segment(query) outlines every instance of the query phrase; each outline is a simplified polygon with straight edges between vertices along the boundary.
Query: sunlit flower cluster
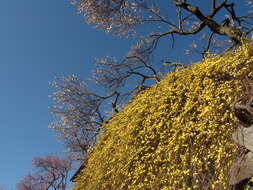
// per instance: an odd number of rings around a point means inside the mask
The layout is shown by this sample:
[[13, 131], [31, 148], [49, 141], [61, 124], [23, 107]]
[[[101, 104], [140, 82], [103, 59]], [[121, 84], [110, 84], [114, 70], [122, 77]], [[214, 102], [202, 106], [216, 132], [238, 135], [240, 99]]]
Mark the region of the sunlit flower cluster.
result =
[[246, 45], [235, 51], [225, 53], [221, 56], [210, 56], [201, 62], [194, 64], [188, 68], [169, 73], [162, 81], [156, 84], [151, 88], [140, 92], [122, 111], [114, 115], [107, 124], [102, 125], [104, 132], [90, 155], [86, 166], [81, 173], [73, 189], [78, 190], [121, 190], [125, 189], [138, 190], [202, 190], [206, 189], [221, 190], [229, 190], [229, 169], [236, 154], [236, 148], [231, 138], [231, 134], [235, 128], [233, 124], [234, 117], [231, 111], [231, 104], [243, 91], [243, 80], [242, 75], [248, 70], [253, 58], [248, 56]]

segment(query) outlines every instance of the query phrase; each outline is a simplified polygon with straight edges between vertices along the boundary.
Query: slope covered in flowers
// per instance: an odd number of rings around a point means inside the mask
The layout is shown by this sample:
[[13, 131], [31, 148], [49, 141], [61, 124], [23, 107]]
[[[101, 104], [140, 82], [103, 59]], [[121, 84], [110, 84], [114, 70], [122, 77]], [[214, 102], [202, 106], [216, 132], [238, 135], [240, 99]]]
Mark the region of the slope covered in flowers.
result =
[[253, 60], [248, 54], [247, 47], [244, 46], [235, 51], [226, 53], [222, 56], [210, 56], [201, 62], [194, 64], [188, 68], [171, 73], [160, 82], [148, 89], [141, 92], [119, 113], [113, 116], [110, 121], [102, 126], [105, 130], [89, 157], [87, 166], [83, 169], [78, 178], [72, 190], [188, 190], [221, 189], [225, 190], [229, 189], [228, 182], [228, 172], [237, 150], [231, 139], [231, 134], [234, 130], [233, 123], [234, 117], [231, 111], [231, 104], [243, 91], [243, 80], [242, 75], [248, 70]]

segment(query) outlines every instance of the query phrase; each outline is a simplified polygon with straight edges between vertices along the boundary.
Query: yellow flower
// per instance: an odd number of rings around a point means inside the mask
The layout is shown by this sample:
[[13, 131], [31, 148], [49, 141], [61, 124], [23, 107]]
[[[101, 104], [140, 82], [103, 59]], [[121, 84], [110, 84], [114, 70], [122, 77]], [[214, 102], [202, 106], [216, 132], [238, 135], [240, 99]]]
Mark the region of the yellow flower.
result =
[[228, 52], [221, 56], [210, 56], [201, 62], [194, 64], [189, 68], [170, 73], [161, 81], [150, 88], [135, 96], [122, 111], [114, 115], [110, 121], [102, 126], [103, 132], [88, 159], [88, 163], [74, 186], [72, 190], [121, 190], [125, 189], [138, 190], [148, 189], [177, 190], [202, 190], [204, 184], [206, 189], [229, 189], [228, 178], [228, 173], [235, 154], [235, 146], [230, 138], [234, 129], [232, 122], [233, 116], [230, 109], [231, 104], [242, 92], [242, 75], [250, 70], [251, 58], [247, 56], [246, 45], [233, 52]]

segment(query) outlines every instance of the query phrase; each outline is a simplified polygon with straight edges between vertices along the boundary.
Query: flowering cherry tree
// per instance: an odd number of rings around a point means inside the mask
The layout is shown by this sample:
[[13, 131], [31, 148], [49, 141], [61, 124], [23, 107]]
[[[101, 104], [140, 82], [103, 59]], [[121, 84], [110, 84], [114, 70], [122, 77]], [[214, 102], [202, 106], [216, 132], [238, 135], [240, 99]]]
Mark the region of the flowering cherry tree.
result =
[[[232, 0], [212, 0], [207, 3], [203, 4], [203, 2], [191, 0], [172, 0], [168, 1], [160, 0], [75, 0], [74, 2], [77, 6], [78, 11], [83, 14], [87, 23], [94, 24], [99, 28], [104, 30], [107, 32], [112, 32], [115, 34], [123, 36], [136, 34], [138, 31], [138, 27], [146, 25], [152, 25], [159, 26], [159, 30], [155, 30], [155, 28], [151, 28], [151, 32], [147, 37], [156, 41], [169, 36], [173, 38], [173, 35], [195, 35], [207, 29], [211, 39], [215, 35], [225, 35], [236, 43], [240, 42], [240, 37], [245, 36], [251, 32], [253, 24], [252, 19], [252, 0], [247, 0], [238, 4], [238, 1]], [[242, 12], [236, 11], [237, 8], [242, 8], [243, 5], [244, 11]]]
[[117, 100], [117, 92], [114, 92], [109, 95], [105, 96], [101, 96], [94, 93], [89, 90], [84, 82], [74, 76], [68, 76], [59, 78], [54, 82], [52, 84], [56, 89], [55, 93], [52, 94], [52, 98], [58, 103], [58, 105], [52, 106], [50, 110], [52, 114], [60, 118], [60, 120], [52, 123], [49, 127], [55, 130], [60, 138], [71, 153], [75, 153], [75, 158], [78, 160], [83, 160], [85, 159], [89, 149], [96, 142], [96, 138], [100, 131], [100, 127], [106, 118], [102, 113], [101, 109], [101, 104], [106, 100], [112, 98], [115, 96]]
[[67, 188], [69, 173], [72, 169], [72, 161], [68, 158], [61, 158], [56, 156], [50, 155], [46, 157], [38, 157], [33, 159], [33, 165], [35, 169], [35, 172], [27, 175], [23, 177], [23, 178], [17, 185], [17, 189], [20, 190], [66, 190]]
[[91, 24], [97, 28], [122, 37], [134, 37], [137, 42], [129, 50], [120, 61], [113, 57], [100, 58], [96, 59], [96, 67], [94, 71], [94, 79], [97, 84], [111, 92], [118, 91], [121, 95], [125, 95], [120, 90], [124, 86], [131, 87], [132, 81], [129, 83], [129, 79], [138, 78], [137, 82], [134, 83], [132, 92], [136, 90], [140, 86], [145, 86], [151, 83], [147, 81], [158, 82], [163, 76], [161, 69], [161, 62], [166, 65], [179, 66], [183, 66], [176, 60], [171, 60], [167, 53], [161, 55], [160, 60], [154, 60], [152, 56], [159, 46], [164, 40], [168, 45], [168, 51], [174, 49], [177, 41], [181, 40], [188, 43], [187, 48], [179, 48], [186, 53], [193, 52], [199, 52], [203, 57], [207, 53], [234, 47], [247, 40], [253, 29], [253, 0], [247, 0], [240, 1], [232, 0], [211, 0], [207, 2], [191, 0], [171, 0], [167, 1], [163, 0], [74, 0], [73, 2], [79, 13], [83, 15], [86, 23]]

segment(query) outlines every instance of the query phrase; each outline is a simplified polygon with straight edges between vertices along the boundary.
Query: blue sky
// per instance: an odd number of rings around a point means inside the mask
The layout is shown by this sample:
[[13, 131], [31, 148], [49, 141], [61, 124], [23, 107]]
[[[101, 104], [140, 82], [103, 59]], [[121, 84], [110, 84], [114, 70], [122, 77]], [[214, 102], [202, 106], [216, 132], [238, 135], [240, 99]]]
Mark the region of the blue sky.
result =
[[[93, 65], [94, 58], [110, 55], [122, 56], [128, 49], [134, 40], [132, 39], [120, 39], [93, 29], [85, 24], [82, 18], [76, 14], [75, 10], [68, 0], [1, 0], [0, 5], [0, 21], [1, 25], [0, 36], [0, 117], [1, 121], [0, 150], [0, 185], [4, 185], [8, 190], [14, 189], [17, 182], [26, 174], [32, 170], [31, 162], [34, 157], [60, 152], [64, 150], [55, 136], [54, 132], [47, 128], [47, 127], [53, 119], [47, 108], [54, 102], [47, 96], [54, 91], [49, 85], [49, 82], [53, 81], [54, 77], [69, 74], [74, 74], [82, 78], [88, 78]], [[187, 59], [184, 55], [176, 53], [169, 54], [180, 59]], [[162, 45], [166, 51], [169, 43], [165, 42]], [[182, 48], [180, 41], [178, 48]]]
[[54, 90], [49, 86], [49, 82], [54, 80], [54, 76], [61, 76], [67, 74], [75, 74], [82, 78], [89, 78], [94, 57], [117, 54], [123, 54], [131, 43], [126, 40], [120, 43], [119, 49], [119, 42], [112, 37], [101, 32], [97, 32], [89, 26], [85, 25], [83, 19], [76, 14], [75, 10], [68, 0], [1, 0], [0, 7], [0, 21], [1, 25], [0, 36], [0, 85], [1, 89], [0, 98], [0, 115], [1, 121], [0, 150], [0, 184], [4, 185], [7, 189], [13, 189], [22, 176], [28, 173], [32, 169], [31, 164], [32, 158], [38, 156], [46, 156], [47, 154], [64, 151], [55, 136], [54, 132], [46, 127], [54, 120], [47, 109], [53, 103], [48, 96]]

